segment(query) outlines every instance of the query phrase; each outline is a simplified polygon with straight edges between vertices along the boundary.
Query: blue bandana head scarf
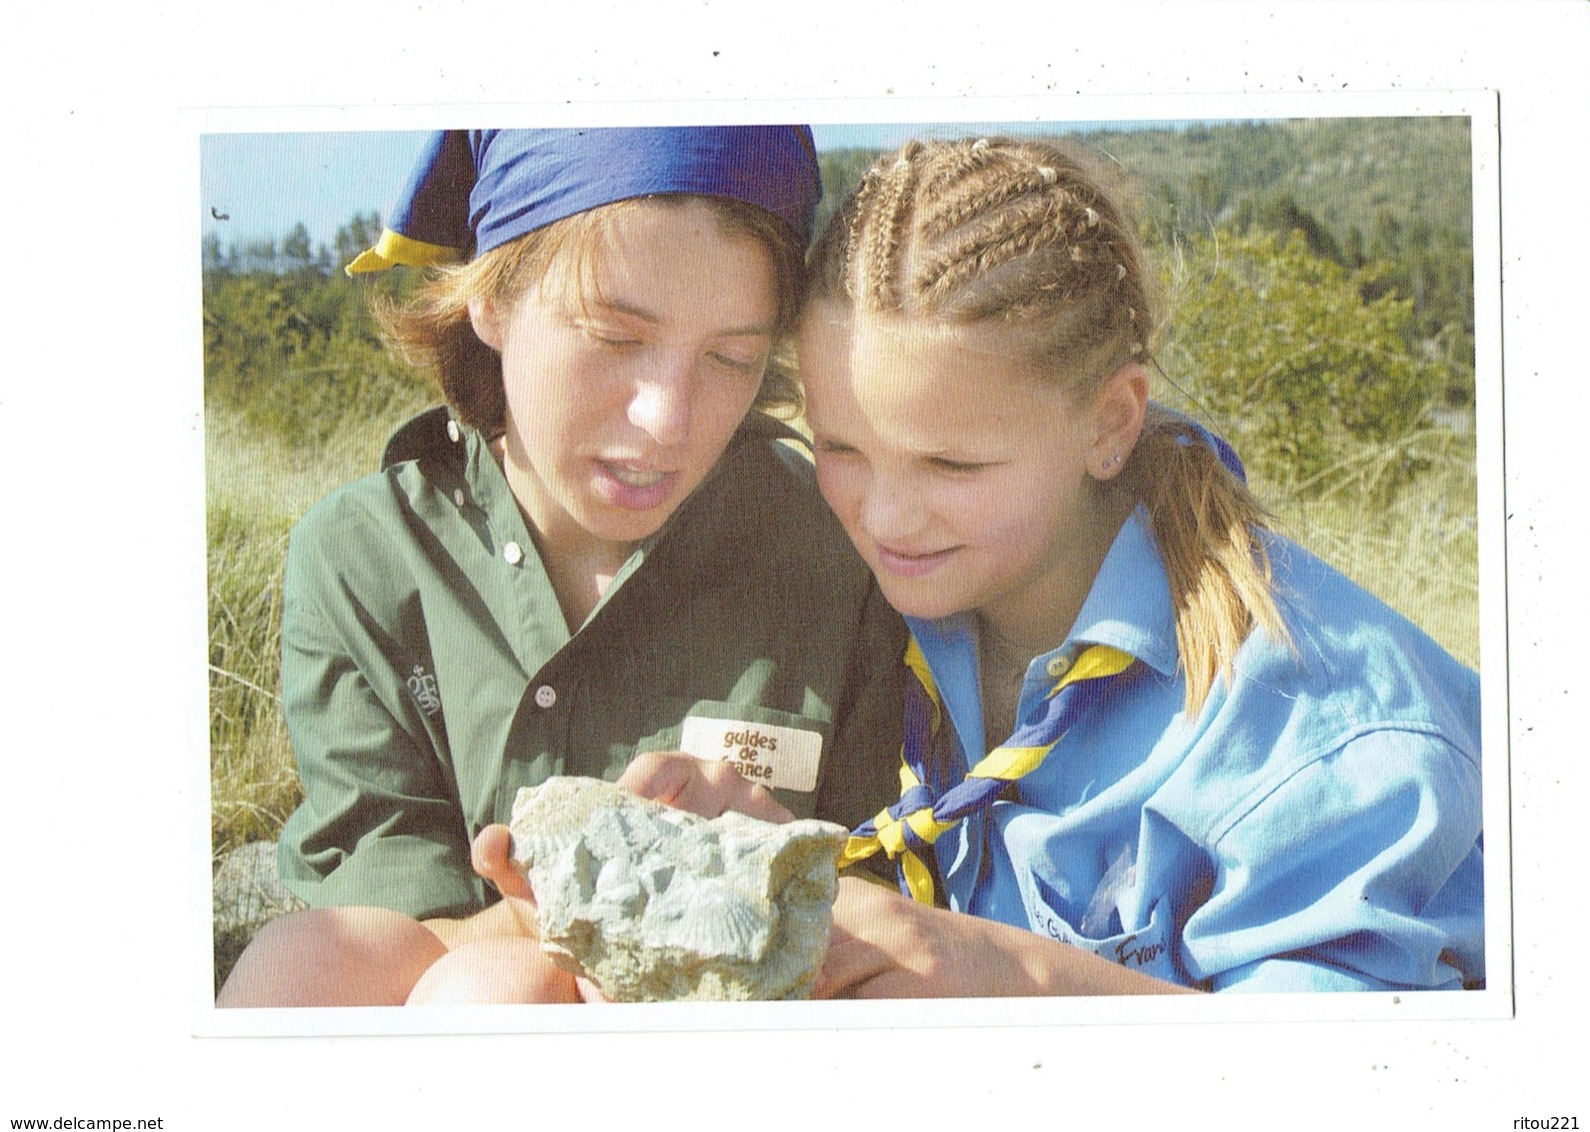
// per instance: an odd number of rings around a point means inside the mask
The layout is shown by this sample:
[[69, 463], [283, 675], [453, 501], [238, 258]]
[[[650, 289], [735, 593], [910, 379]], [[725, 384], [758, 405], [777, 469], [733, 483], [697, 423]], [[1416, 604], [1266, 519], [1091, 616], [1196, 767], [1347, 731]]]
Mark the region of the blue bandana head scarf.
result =
[[397, 264], [422, 266], [475, 256], [560, 219], [615, 201], [657, 194], [690, 194], [728, 197], [752, 204], [784, 220], [803, 242], [809, 241], [821, 185], [811, 131], [804, 126], [730, 127], [703, 127], [440, 131], [429, 140], [378, 244], [348, 265], [349, 274], [384, 270]]

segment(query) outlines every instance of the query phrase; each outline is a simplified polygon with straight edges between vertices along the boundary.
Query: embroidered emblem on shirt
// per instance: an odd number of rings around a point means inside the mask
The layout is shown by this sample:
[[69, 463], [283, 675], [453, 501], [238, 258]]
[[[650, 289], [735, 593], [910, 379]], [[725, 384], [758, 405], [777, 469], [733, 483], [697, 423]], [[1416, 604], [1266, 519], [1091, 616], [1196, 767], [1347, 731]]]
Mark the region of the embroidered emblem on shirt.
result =
[[423, 713], [428, 716], [435, 714], [442, 706], [437, 691], [437, 683], [434, 676], [426, 672], [423, 666], [416, 664], [407, 680], [407, 684]]
[[810, 792], [816, 787], [823, 738], [819, 732], [761, 723], [690, 716], [683, 722], [681, 750], [698, 758], [728, 762], [740, 774], [751, 781], [770, 788]]

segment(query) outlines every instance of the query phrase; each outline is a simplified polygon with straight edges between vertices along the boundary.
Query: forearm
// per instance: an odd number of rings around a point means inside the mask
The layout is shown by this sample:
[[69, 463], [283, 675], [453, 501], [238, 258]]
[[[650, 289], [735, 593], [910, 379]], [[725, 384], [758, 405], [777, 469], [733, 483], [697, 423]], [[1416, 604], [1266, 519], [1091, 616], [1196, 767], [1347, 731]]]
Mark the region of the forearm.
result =
[[917, 959], [907, 961], [920, 974], [918, 993], [964, 997], [1069, 996], [1195, 993], [1182, 986], [1130, 969], [1095, 953], [1039, 935], [1027, 929], [941, 909], [922, 909], [936, 942], [930, 949], [916, 949]]
[[1187, 989], [1118, 965], [1098, 955], [1043, 937], [1027, 929], [919, 904], [875, 886], [848, 879], [841, 881], [830, 948], [815, 994], [821, 997], [903, 998], [910, 997], [985, 997], [1185, 993]]

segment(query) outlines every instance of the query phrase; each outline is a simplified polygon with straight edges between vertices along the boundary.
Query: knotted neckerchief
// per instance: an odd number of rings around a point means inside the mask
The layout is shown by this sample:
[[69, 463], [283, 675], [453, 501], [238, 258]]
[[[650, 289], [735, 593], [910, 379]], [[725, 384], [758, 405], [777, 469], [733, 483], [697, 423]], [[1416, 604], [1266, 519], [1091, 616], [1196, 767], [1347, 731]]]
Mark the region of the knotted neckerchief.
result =
[[1110, 646], [1096, 645], [1086, 648], [1050, 691], [1040, 718], [1018, 726], [1007, 744], [995, 749], [973, 766], [961, 782], [936, 799], [928, 785], [927, 760], [943, 720], [944, 707], [921, 649], [913, 637], [904, 658], [910, 674], [905, 688], [905, 729], [900, 773], [901, 799], [853, 831], [839, 861], [841, 867], [866, 859], [881, 850], [899, 862], [901, 892], [917, 901], [931, 905], [935, 899], [934, 872], [924, 859], [937, 839], [967, 816], [988, 807], [1014, 781], [1036, 769], [1078, 718], [1108, 693], [1115, 679], [1133, 665], [1134, 657]]
[[[934, 737], [942, 725], [943, 706], [924, 655], [913, 636], [904, 659], [913, 678], [906, 681], [900, 800], [854, 830], [840, 858], [841, 867], [866, 859], [880, 850], [899, 862], [901, 892], [922, 903], [935, 903], [935, 874], [924, 859], [938, 838], [967, 816], [990, 806], [1008, 785], [1037, 768], [1080, 716], [1105, 697], [1134, 661], [1133, 656], [1109, 646], [1095, 645], [1086, 648], [1050, 691], [1041, 718], [1019, 726], [1006, 745], [995, 749], [973, 766], [961, 782], [936, 799], [928, 785], [927, 761]], [[1155, 404], [1156, 426], [1174, 429], [1179, 444], [1207, 444], [1230, 473], [1245, 484], [1245, 472], [1239, 457], [1225, 440], [1190, 418]]]

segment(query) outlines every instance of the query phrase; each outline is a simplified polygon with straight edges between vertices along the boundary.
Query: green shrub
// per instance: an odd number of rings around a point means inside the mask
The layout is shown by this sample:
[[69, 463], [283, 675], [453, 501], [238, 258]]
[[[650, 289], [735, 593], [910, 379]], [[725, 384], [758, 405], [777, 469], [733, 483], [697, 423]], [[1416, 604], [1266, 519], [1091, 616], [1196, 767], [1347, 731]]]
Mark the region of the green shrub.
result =
[[1281, 489], [1305, 495], [1328, 495], [1349, 481], [1372, 486], [1382, 501], [1431, 465], [1424, 447], [1435, 440], [1427, 423], [1430, 409], [1442, 398], [1447, 382], [1443, 370], [1411, 346], [1412, 306], [1392, 292], [1366, 302], [1358, 280], [1336, 262], [1312, 254], [1301, 232], [1282, 239], [1266, 231], [1237, 236], [1222, 234], [1194, 236], [1181, 243], [1166, 281], [1175, 318], [1162, 353], [1175, 382], [1234, 442], [1253, 471]]
[[205, 276], [203, 316], [206, 402], [239, 409], [256, 428], [279, 435], [288, 445], [318, 447], [331, 441], [351, 420], [390, 419], [399, 406], [429, 395], [427, 383], [390, 357], [383, 348], [361, 287], [342, 277], [324, 278], [313, 270], [282, 276], [258, 272], [240, 275], [217, 270]]

